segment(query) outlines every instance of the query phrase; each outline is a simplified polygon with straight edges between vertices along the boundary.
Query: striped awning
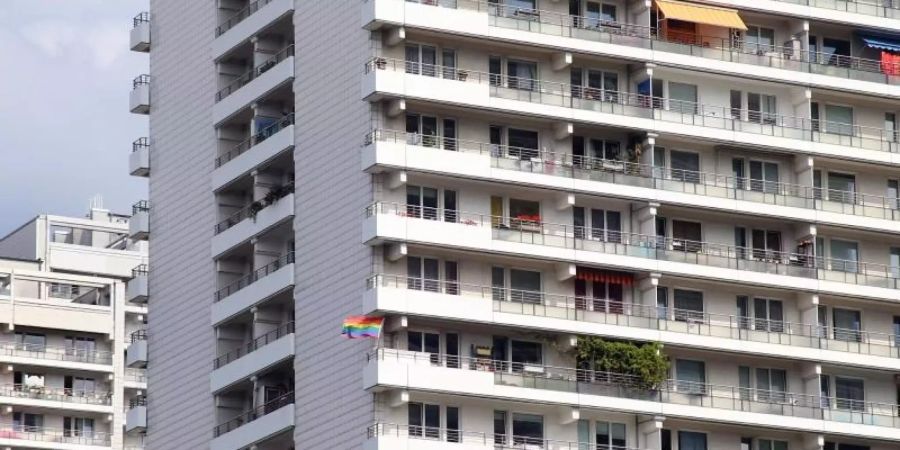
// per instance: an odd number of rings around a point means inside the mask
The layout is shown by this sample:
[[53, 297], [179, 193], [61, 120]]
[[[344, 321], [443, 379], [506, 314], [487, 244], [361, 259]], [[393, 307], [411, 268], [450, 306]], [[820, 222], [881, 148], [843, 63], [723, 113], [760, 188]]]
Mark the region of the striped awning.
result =
[[867, 47], [884, 50], [895, 52], [900, 52], [900, 39], [894, 39], [876, 36], [861, 36], [862, 41], [863, 40]]
[[702, 5], [672, 0], [656, 0], [657, 7], [663, 14], [663, 19], [674, 19], [689, 22], [743, 30], [747, 30], [747, 27], [736, 10], [706, 5]]
[[581, 267], [577, 267], [576, 279], [594, 282], [602, 282], [614, 284], [619, 284], [628, 286], [633, 284], [633, 276], [631, 273], [597, 269]]

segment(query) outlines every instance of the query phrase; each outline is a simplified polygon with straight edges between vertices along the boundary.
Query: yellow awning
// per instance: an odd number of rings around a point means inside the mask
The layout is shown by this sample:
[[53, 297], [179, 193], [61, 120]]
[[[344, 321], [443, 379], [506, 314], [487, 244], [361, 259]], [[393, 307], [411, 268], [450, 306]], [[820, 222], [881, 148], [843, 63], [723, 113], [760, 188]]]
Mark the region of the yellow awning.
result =
[[656, 0], [657, 7], [663, 14], [665, 19], [675, 19], [690, 22], [743, 30], [747, 30], [746, 26], [736, 10], [711, 6], [695, 4], [671, 0]]

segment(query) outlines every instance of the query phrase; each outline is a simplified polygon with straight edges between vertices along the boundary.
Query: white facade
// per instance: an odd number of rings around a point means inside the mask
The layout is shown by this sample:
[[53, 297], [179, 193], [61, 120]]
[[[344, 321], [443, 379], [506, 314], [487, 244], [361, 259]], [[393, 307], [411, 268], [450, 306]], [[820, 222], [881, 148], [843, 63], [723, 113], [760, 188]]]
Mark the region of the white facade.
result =
[[[888, 2], [681, 0], [380, 0], [323, 2], [222, 0], [189, 6], [171, 0], [153, 0], [149, 16], [136, 18], [131, 47], [151, 54], [151, 73], [135, 81], [131, 110], [150, 115], [150, 135], [133, 158], [132, 173], [150, 178], [152, 208], [132, 224], [130, 237], [154, 237], [153, 270], [144, 281], [154, 288], [148, 347], [154, 354], [146, 416], [151, 449], [273, 450], [291, 448], [418, 449], [880, 450], [900, 445], [900, 81], [900, 3]], [[580, 337], [661, 345], [670, 366], [663, 380], [648, 386], [638, 377], [602, 371], [575, 356]], [[360, 314], [386, 318], [382, 337], [371, 341], [345, 340], [338, 333], [343, 318]], [[128, 297], [142, 299], [142, 283]]]
[[5, 448], [102, 449], [144, 449], [142, 433], [132, 432], [128, 418], [134, 406], [142, 403], [147, 387], [146, 369], [126, 367], [126, 358], [135, 342], [142, 342], [147, 316], [146, 297], [130, 299], [127, 293], [134, 290], [132, 280], [147, 266], [147, 244], [127, 238], [130, 216], [113, 214], [101, 209], [93, 209], [86, 218], [41, 215], [0, 239], [0, 343], [1, 385], [0, 391], [2, 444]]

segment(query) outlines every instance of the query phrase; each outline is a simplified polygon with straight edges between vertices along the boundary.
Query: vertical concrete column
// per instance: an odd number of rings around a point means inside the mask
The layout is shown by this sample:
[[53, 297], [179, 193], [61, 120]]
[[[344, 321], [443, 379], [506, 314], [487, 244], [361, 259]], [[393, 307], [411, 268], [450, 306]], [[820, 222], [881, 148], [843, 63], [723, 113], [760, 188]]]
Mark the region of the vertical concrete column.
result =
[[650, 273], [648, 276], [640, 279], [637, 284], [639, 295], [638, 302], [649, 311], [657, 306], [657, 293], [659, 281], [661, 274], [657, 273]]
[[801, 293], [798, 296], [798, 306], [800, 319], [801, 323], [805, 325], [803, 332], [817, 337], [819, 331], [817, 327], [818, 321], [819, 296], [815, 294]]
[[[110, 287], [110, 292], [113, 318], [113, 324], [110, 335], [112, 350], [112, 378], [110, 382], [112, 394], [112, 404], [114, 408], [110, 422], [112, 448], [122, 448], [124, 444], [124, 436], [125, 414], [124, 408], [128, 406], [124, 403], [125, 351], [126, 347], [125, 318], [125, 284], [116, 280]], [[148, 355], [151, 353], [148, 340]]]
[[649, 450], [662, 450], [662, 435], [661, 430], [662, 430], [665, 417], [661, 416], [654, 416], [654, 417], [640, 421], [637, 428], [638, 448]]

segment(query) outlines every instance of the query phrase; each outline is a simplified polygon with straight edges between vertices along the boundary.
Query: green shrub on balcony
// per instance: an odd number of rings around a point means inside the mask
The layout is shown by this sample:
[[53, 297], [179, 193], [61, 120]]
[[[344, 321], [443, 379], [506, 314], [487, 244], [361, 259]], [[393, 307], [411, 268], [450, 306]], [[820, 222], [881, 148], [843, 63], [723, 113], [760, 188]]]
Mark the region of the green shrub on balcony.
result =
[[633, 377], [640, 386], [636, 386], [644, 389], [656, 389], [664, 383], [667, 378], [669, 367], [669, 361], [662, 351], [662, 345], [658, 343], [647, 343], [639, 345], [631, 342], [609, 341], [596, 337], [579, 337], [574, 351], [580, 367], [597, 372], [606, 372]]

